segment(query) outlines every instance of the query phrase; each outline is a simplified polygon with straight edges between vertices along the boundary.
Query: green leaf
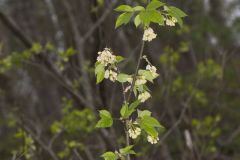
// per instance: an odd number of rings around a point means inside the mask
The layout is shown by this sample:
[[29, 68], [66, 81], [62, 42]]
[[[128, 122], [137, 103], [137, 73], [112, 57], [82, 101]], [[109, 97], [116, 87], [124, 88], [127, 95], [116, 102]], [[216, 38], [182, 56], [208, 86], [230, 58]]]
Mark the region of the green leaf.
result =
[[177, 22], [180, 26], [181, 28], [183, 24], [183, 22], [182, 18], [171, 12], [169, 12], [169, 15], [176, 18], [177, 20]]
[[135, 112], [135, 110], [138, 106], [140, 103], [140, 102], [141, 101], [138, 100], [134, 101], [134, 102], [130, 104], [129, 109], [130, 110], [134, 110]]
[[75, 54], [76, 54], [76, 50], [75, 50], [71, 47], [67, 49], [66, 54], [67, 56], [71, 56]]
[[164, 18], [162, 14], [160, 12], [156, 11], [150, 11], [150, 16], [149, 17], [151, 21], [152, 22], [160, 24], [158, 25], [163, 25], [164, 23]]
[[138, 110], [138, 117], [141, 118], [145, 116], [151, 116], [151, 112], [147, 110], [142, 111]]
[[160, 123], [154, 118], [149, 116], [143, 116], [141, 119], [141, 124], [148, 126], [155, 127], [162, 127]]
[[134, 145], [129, 145], [131, 146], [128, 146], [124, 148], [120, 149], [120, 153], [123, 155], [133, 154], [137, 154], [132, 150], [133, 146]]
[[118, 6], [115, 10], [115, 11], [124, 12], [133, 12], [134, 10], [131, 6], [127, 5], [122, 5]]
[[182, 17], [180, 18], [185, 17], [188, 15], [180, 9], [173, 6], [169, 7], [168, 7], [170, 11], [171, 12], [178, 16], [178, 17]]
[[127, 118], [128, 108], [128, 103], [124, 103], [120, 111], [121, 117], [126, 118]]
[[103, 154], [100, 156], [104, 158], [104, 160], [117, 160], [117, 155], [115, 153], [111, 152], [107, 152]]
[[144, 11], [145, 9], [145, 8], [141, 6], [137, 6], [132, 9], [135, 11]]
[[153, 76], [153, 74], [148, 70], [140, 70], [139, 69], [138, 74], [144, 76], [148, 81], [153, 82], [153, 80], [159, 75]]
[[157, 0], [153, 0], [147, 5], [146, 10], [155, 10], [160, 7], [164, 5], [166, 3], [161, 2]]
[[126, 74], [120, 73], [119, 75], [118, 73], [117, 80], [118, 81], [122, 83], [126, 82], [130, 79], [128, 78], [131, 78], [131, 76]]
[[163, 25], [164, 23], [164, 18], [161, 14], [161, 13], [156, 10], [148, 10], [140, 12], [139, 17], [140, 15], [140, 19], [144, 24], [145, 26], [149, 26], [150, 22], [157, 23], [160, 25]]
[[111, 114], [106, 110], [101, 110], [100, 112], [100, 116], [101, 118], [98, 122], [96, 126], [98, 128], [104, 128], [111, 127], [113, 123], [113, 120]]
[[95, 72], [96, 77], [97, 75], [97, 84], [101, 82], [104, 78], [104, 74], [105, 70], [104, 68], [104, 64], [98, 63], [96, 63]]
[[148, 134], [154, 137], [157, 137], [158, 135], [158, 131], [157, 133], [156, 127], [162, 127], [161, 125], [155, 118], [151, 117], [151, 112], [150, 112], [147, 110], [143, 111], [138, 111], [138, 118], [140, 118], [139, 123], [140, 127]]
[[150, 22], [149, 16], [149, 12], [143, 11], [141, 13], [140, 11], [139, 17], [140, 15], [140, 20], [143, 22], [144, 26], [149, 26]]
[[150, 92], [151, 92], [149, 88], [144, 84], [143, 86], [143, 90]]
[[140, 15], [137, 15], [134, 20], [134, 23], [137, 28], [141, 23]]
[[143, 85], [139, 85], [138, 87], [137, 85], [137, 90], [142, 93], [143, 92], [145, 91]]
[[123, 105], [120, 111], [122, 118], [128, 118], [136, 109], [140, 103], [141, 102], [137, 100], [135, 101], [129, 105], [126, 103]]
[[146, 110], [144, 111], [138, 111], [138, 116], [140, 119], [139, 123], [141, 128], [144, 130], [150, 135], [154, 137], [157, 137], [158, 135], [158, 131], [157, 133], [156, 127], [160, 128], [164, 128], [163, 127], [155, 118], [151, 117], [151, 112], [150, 112]]
[[141, 129], [142, 129], [150, 135], [154, 137], [157, 137], [158, 136], [158, 132], [157, 131], [154, 127], [143, 124], [140, 124]]
[[168, 7], [168, 12], [171, 16], [176, 18], [178, 22], [178, 23], [182, 28], [183, 23], [182, 18], [188, 15], [181, 10], [175, 7], [171, 6], [172, 7]]
[[99, 62], [96, 62], [95, 67], [95, 75], [103, 70], [104, 70], [104, 65]]
[[133, 91], [136, 98], [137, 96], [137, 86], [134, 86]]
[[115, 28], [117, 28], [122, 25], [125, 24], [126, 25], [130, 20], [133, 14], [131, 12], [128, 12], [121, 14], [117, 19], [116, 23]]
[[34, 43], [32, 46], [31, 51], [35, 53], [37, 53], [41, 52], [43, 48], [41, 44], [37, 43]]
[[124, 60], [125, 58], [121, 56], [116, 56], [116, 60], [118, 63]]

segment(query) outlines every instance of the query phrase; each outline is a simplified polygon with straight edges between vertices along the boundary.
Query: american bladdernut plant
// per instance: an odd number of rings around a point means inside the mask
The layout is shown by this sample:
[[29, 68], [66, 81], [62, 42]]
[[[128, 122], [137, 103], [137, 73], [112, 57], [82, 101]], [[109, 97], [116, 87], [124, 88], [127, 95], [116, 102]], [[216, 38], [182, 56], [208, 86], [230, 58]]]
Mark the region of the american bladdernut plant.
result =
[[[118, 16], [116, 23], [116, 28], [130, 23], [133, 18], [135, 26], [143, 29], [143, 34], [141, 43], [141, 47], [136, 68], [135, 73], [131, 74], [126, 74], [121, 72], [118, 66], [124, 59], [122, 56], [116, 56], [110, 48], [106, 48], [98, 53], [97, 61], [95, 65], [95, 70], [97, 85], [105, 79], [107, 79], [114, 83], [118, 83], [122, 86], [123, 102], [120, 111], [120, 117], [116, 120], [120, 120], [124, 125], [126, 137], [126, 146], [120, 149], [116, 149], [116, 151], [108, 151], [100, 156], [106, 160], [131, 160], [130, 155], [136, 154], [133, 148], [135, 144], [130, 144], [130, 139], [135, 139], [139, 137], [144, 138], [153, 145], [159, 143], [159, 131], [164, 128], [157, 119], [153, 118], [149, 110], [140, 110], [139, 106], [150, 98], [151, 98], [151, 93], [147, 85], [150, 81], [152, 83], [158, 77], [157, 68], [148, 60], [147, 56], [143, 54], [145, 43], [149, 43], [158, 36], [150, 26], [153, 22], [161, 26], [165, 26], [172, 27], [178, 24], [181, 26], [183, 25], [183, 19], [186, 15], [183, 11], [173, 6], [170, 6], [158, 0], [152, 0], [145, 6], [137, 6], [121, 5], [116, 8], [115, 11], [123, 13]], [[100, 119], [95, 127], [100, 128], [107, 128], [113, 126], [113, 119], [111, 113], [106, 110], [100, 110]], [[147, 65], [144, 69], [140, 69], [140, 65], [142, 61], [145, 61]], [[133, 114], [137, 115], [137, 118], [133, 118]]]

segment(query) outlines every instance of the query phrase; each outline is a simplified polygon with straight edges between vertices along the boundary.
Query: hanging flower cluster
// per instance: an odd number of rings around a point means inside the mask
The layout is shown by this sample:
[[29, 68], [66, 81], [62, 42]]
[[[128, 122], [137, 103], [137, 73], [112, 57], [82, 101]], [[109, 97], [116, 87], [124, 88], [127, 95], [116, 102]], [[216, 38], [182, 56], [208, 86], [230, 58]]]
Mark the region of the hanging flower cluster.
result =
[[154, 137], [150, 135], [147, 136], [147, 141], [152, 144], [156, 144], [159, 140], [159, 138], [158, 137]]
[[115, 63], [116, 61], [116, 56], [112, 54], [112, 53], [111, 49], [107, 48], [105, 48], [102, 52], [98, 52], [98, 54], [97, 61], [101, 63], [102, 65], [103, 63], [105, 67], [106, 66], [110, 64], [110, 65]]
[[138, 125], [138, 122], [134, 121], [136, 122], [132, 122], [131, 119], [128, 124], [128, 129], [129, 137], [133, 139], [136, 139], [141, 133], [141, 128], [140, 128], [136, 125]]
[[131, 128], [128, 130], [129, 134], [129, 137], [133, 138], [131, 139], [136, 139], [141, 133], [141, 129], [138, 127], [134, 127], [136, 128]]
[[143, 37], [143, 41], [148, 41], [149, 42], [156, 38], [157, 34], [154, 33], [153, 29], [149, 27], [150, 28], [145, 29], [144, 32]]
[[166, 25], [171, 26], [175, 26], [178, 21], [177, 20], [175, 17], [168, 17], [170, 18], [165, 18], [166, 24]]
[[[139, 112], [139, 116], [134, 123], [131, 119], [128, 123], [128, 133], [130, 138], [135, 139], [140, 136], [142, 132], [142, 128], [141, 127], [145, 128], [144, 127], [146, 126], [144, 126], [147, 121], [150, 122], [154, 123], [158, 123], [157, 121], [148, 114], [149, 115], [143, 115], [150, 112], [145, 111], [141, 111]], [[152, 144], [156, 144], [159, 141], [158, 134], [154, 135], [150, 134], [152, 133], [147, 132], [147, 136], [146, 138], [148, 142]], [[154, 130], [156, 129], [154, 128], [153, 128], [149, 127]], [[153, 126], [155, 125], [150, 124]], [[143, 130], [145, 130], [144, 128]]]
[[142, 92], [144, 93], [139, 94], [138, 99], [139, 101], [143, 103], [144, 102], [151, 97], [150, 93], [146, 91]]
[[[106, 48], [103, 51], [99, 52], [98, 51], [97, 63], [99, 67], [100, 65], [100, 69], [96, 70], [98, 71], [100, 70], [101, 72], [99, 73], [102, 73], [97, 75], [101, 75], [101, 79], [103, 78], [108, 79], [113, 82], [115, 82], [117, 79], [117, 74], [118, 76], [116, 64], [118, 62], [117, 57], [118, 56], [113, 55], [113, 54], [111, 50], [112, 49]], [[105, 69], [106, 67], [106, 71]]]
[[117, 72], [113, 71], [115, 70], [108, 69], [110, 70], [106, 70], [104, 76], [105, 79], [109, 79], [113, 82], [115, 82], [117, 78]]
[[145, 77], [146, 76], [138, 76], [135, 83], [136, 86], [145, 85], [143, 84], [147, 83], [147, 81]]
[[146, 67], [146, 70], [149, 70], [151, 73], [153, 77], [157, 77], [158, 76], [156, 67], [150, 64], [149, 63]]

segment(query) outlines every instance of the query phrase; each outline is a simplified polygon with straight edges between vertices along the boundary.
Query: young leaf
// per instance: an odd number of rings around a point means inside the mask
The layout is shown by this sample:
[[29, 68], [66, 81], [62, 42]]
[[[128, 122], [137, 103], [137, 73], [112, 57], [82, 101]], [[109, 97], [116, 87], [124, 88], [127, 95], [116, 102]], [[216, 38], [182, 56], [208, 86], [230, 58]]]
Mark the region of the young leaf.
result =
[[142, 129], [150, 135], [154, 137], [157, 137], [158, 136], [158, 132], [157, 131], [154, 127], [143, 124], [140, 124], [141, 129]]
[[182, 18], [188, 15], [181, 10], [175, 7], [172, 6], [167, 8], [169, 9], [167, 10], [168, 12], [171, 16], [176, 18], [179, 25], [182, 26], [183, 24]]
[[95, 72], [95, 73], [97, 77], [97, 84], [101, 82], [104, 78], [104, 74], [105, 70], [104, 68], [104, 64], [98, 63], [96, 63]]
[[117, 80], [118, 81], [122, 83], [126, 82], [130, 79], [128, 78], [131, 78], [131, 76], [126, 74], [120, 73], [119, 75], [118, 73]]
[[124, 148], [120, 149], [120, 153], [123, 155], [133, 154], [137, 154], [132, 150], [133, 146], [134, 145], [129, 145], [131, 146], [128, 146]]
[[100, 156], [104, 158], [104, 160], [117, 160], [117, 155], [115, 153], [111, 152], [107, 152], [103, 154]]
[[147, 85], [144, 84], [143, 86], [143, 90], [150, 92], [151, 92], [149, 88], [148, 89]]
[[138, 117], [141, 118], [145, 116], [151, 116], [151, 112], [147, 110], [141, 111], [142, 110], [138, 110]]
[[144, 90], [143, 85], [139, 85], [138, 87], [137, 85], [137, 90], [142, 93], [143, 91], [144, 93]]
[[141, 11], [139, 15], [140, 17], [141, 22], [145, 25], [144, 26], [148, 27], [150, 23], [149, 12], [145, 11]]
[[181, 17], [185, 17], [188, 15], [180, 9], [173, 6], [169, 7], [168, 7], [170, 11], [171, 12], [172, 12], [177, 15], [177, 16], [183, 18]]
[[113, 123], [112, 117], [110, 113], [109, 112], [105, 110], [101, 110], [100, 112], [100, 116], [101, 118], [98, 122], [96, 126], [98, 128], [104, 128], [111, 127]]
[[137, 6], [132, 9], [135, 11], [144, 11], [145, 9], [145, 8], [141, 6]]
[[149, 116], [143, 116], [141, 119], [141, 124], [148, 126], [155, 127], [162, 127], [160, 123], [154, 118]]
[[115, 11], [124, 12], [133, 12], [134, 10], [131, 6], [127, 5], [122, 5], [118, 6], [115, 10]]
[[140, 102], [141, 101], [138, 100], [134, 101], [134, 102], [130, 104], [129, 109], [130, 110], [134, 110], [135, 112], [135, 110], [138, 106], [140, 103]]
[[159, 75], [154, 76], [149, 70], [139, 70], [138, 74], [144, 76], [148, 81], [153, 82], [153, 80]]
[[166, 3], [161, 2], [157, 0], [153, 0], [147, 5], [146, 10], [155, 10], [160, 7], [164, 5]]
[[180, 26], [181, 28], [183, 24], [183, 22], [182, 18], [178, 16], [174, 13], [173, 12], [169, 12], [169, 15], [177, 19], [177, 22]]
[[130, 106], [126, 103], [123, 105], [120, 111], [122, 119], [123, 118], [128, 118], [136, 109], [140, 103], [141, 102], [137, 100], [135, 101], [134, 102], [130, 104]]
[[137, 86], [135, 86], [134, 85], [133, 90], [135, 96], [136, 98], [138, 93], [137, 90]]
[[104, 65], [97, 61], [95, 64], [95, 75], [102, 70], [103, 67], [104, 69]]
[[122, 25], [125, 24], [127, 24], [130, 20], [132, 16], [133, 13], [129, 12], [127, 12], [122, 14], [117, 18], [117, 19], [116, 23], [115, 28], [117, 28]]
[[123, 104], [123, 105], [120, 111], [121, 117], [126, 118], [127, 118], [128, 110], [128, 104], [127, 103]]
[[163, 25], [164, 23], [164, 17], [163, 16], [159, 11], [153, 10], [154, 11], [149, 11], [149, 20], [150, 18], [151, 22], [158, 23], [159, 25]]
[[141, 23], [140, 15], [137, 15], [134, 20], [134, 23], [137, 28]]
[[99, 72], [97, 75], [97, 84], [98, 84], [103, 81], [104, 77], [104, 70], [103, 72]]
[[154, 137], [157, 137], [158, 135], [158, 131], [157, 133], [156, 127], [163, 128], [162, 126], [155, 118], [151, 117], [151, 112], [150, 112], [146, 110], [147, 111], [138, 112], [138, 116], [140, 119], [140, 123], [139, 123], [141, 128], [144, 130], [150, 135]]
[[116, 56], [116, 60], [118, 63], [124, 60], [124, 57], [120, 56]]

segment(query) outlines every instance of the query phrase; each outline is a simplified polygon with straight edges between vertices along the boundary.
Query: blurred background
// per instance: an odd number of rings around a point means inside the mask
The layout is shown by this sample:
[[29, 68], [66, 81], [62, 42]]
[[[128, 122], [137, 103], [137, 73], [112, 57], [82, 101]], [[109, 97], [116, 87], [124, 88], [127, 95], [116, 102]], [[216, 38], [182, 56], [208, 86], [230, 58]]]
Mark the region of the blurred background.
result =
[[[95, 85], [94, 66], [98, 52], [109, 46], [116, 54], [126, 57], [126, 61], [120, 66], [125, 73], [133, 73], [140, 47], [143, 31], [135, 28], [133, 23], [115, 30], [115, 21], [118, 14], [113, 10], [118, 4], [145, 5], [147, 1], [141, 0], [51, 0], [0, 0], [0, 145], [0, 160], [97, 160], [102, 153], [124, 146], [124, 130], [121, 123], [116, 122], [112, 129], [95, 129], [95, 125], [98, 118], [98, 109], [108, 109], [115, 117], [119, 117], [119, 110], [123, 99], [120, 85], [106, 81], [99, 85]], [[151, 145], [143, 139], [136, 140], [135, 148], [138, 153], [133, 159], [144, 160], [240, 160], [240, 13], [240, 0], [166, 0], [165, 2], [178, 7], [188, 14], [183, 27], [165, 27], [151, 26], [159, 36], [154, 41], [148, 44], [144, 51], [153, 65], [157, 66], [160, 76], [151, 87], [152, 91], [152, 98], [140, 108], [152, 110], [153, 114], [162, 124], [166, 129], [160, 136], [161, 142], [157, 145]]]

